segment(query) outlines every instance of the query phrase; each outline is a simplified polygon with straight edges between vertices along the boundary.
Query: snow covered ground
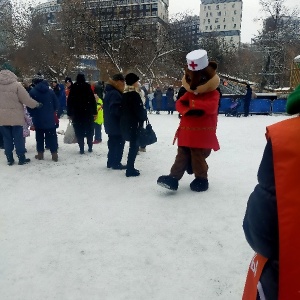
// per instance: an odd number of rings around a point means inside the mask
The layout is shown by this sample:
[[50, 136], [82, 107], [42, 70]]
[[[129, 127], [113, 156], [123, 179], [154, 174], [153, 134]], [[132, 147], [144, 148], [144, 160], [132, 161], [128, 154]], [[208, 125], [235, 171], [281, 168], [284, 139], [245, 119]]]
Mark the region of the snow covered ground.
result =
[[[78, 145], [63, 145], [63, 136], [59, 135], [59, 163], [52, 162], [50, 153], [46, 152], [44, 161], [34, 160], [35, 148], [34, 132], [27, 140], [28, 157], [33, 161], [24, 166], [6, 166], [6, 160], [2, 150], [0, 156], [0, 280], [1, 300], [42, 300], [46, 299], [69, 300], [142, 300], [152, 299], [159, 300], [237, 300], [241, 299], [247, 268], [253, 253], [245, 240], [242, 228], [242, 222], [248, 198], [256, 183], [256, 174], [265, 144], [265, 127], [288, 117], [284, 116], [254, 116], [245, 118], [219, 116], [218, 136], [222, 150], [212, 153], [208, 159], [210, 188], [206, 193], [193, 193], [188, 186], [194, 177], [185, 174], [177, 192], [167, 191], [155, 183], [159, 175], [167, 175], [175, 157], [177, 148], [171, 144], [178, 124], [178, 116], [164, 114], [148, 116], [158, 137], [158, 142], [137, 157], [136, 166], [141, 172], [141, 176], [136, 178], [125, 178], [125, 171], [106, 169], [107, 137], [103, 132], [103, 143], [94, 146], [94, 152], [79, 156]], [[67, 119], [62, 119], [59, 129], [67, 129]], [[129, 144], [126, 144], [123, 162], [125, 164]]]

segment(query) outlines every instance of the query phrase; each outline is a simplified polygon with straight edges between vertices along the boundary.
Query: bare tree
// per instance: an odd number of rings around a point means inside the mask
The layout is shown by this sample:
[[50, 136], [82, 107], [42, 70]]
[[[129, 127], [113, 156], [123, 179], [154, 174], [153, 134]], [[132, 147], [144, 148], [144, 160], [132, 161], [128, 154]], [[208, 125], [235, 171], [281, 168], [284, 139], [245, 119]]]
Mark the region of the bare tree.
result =
[[260, 84], [261, 91], [266, 86], [277, 88], [289, 84], [289, 80], [290, 66], [292, 59], [290, 56], [293, 52], [292, 49], [295, 44], [299, 44], [299, 34], [298, 36], [299, 21], [298, 17], [299, 13], [297, 9], [288, 9], [285, 5], [285, 0], [260, 0], [260, 4], [265, 15], [264, 20], [264, 25], [262, 29], [254, 40], [254, 44], [258, 47], [258, 50], [262, 53], [263, 59], [262, 63], [263, 67], [260, 73], [261, 77]]

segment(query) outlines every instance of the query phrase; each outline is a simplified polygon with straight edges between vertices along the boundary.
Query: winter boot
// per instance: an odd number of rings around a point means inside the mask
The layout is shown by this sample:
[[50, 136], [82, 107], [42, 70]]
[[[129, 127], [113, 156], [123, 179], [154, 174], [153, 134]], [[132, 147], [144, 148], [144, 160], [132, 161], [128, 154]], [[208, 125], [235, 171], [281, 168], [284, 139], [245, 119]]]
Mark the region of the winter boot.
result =
[[52, 157], [52, 161], [57, 162], [58, 160], [58, 153], [56, 152], [52, 153], [51, 152]]
[[22, 165], [26, 164], [30, 162], [30, 159], [25, 157], [25, 155], [20, 155], [18, 156], [19, 160], [18, 165]]
[[140, 175], [140, 171], [134, 168], [132, 169], [127, 169], [126, 172], [126, 177], [136, 177]]
[[127, 165], [124, 165], [120, 163], [115, 165], [114, 166], [113, 164], [112, 169], [117, 170], [123, 170], [127, 169]]
[[13, 154], [6, 155], [7, 157], [7, 163], [10, 167], [11, 166], [13, 165], [15, 161], [14, 162]]
[[43, 152], [39, 152], [37, 153], [39, 154], [35, 155], [35, 159], [42, 160], [44, 159], [44, 153]]
[[191, 182], [190, 187], [192, 191], [201, 192], [206, 191], [208, 189], [209, 183], [208, 185], [208, 180], [204, 178], [196, 178]]
[[179, 181], [175, 178], [169, 175], [165, 176], [160, 176], [157, 181], [157, 184], [165, 188], [176, 191], [178, 189]]

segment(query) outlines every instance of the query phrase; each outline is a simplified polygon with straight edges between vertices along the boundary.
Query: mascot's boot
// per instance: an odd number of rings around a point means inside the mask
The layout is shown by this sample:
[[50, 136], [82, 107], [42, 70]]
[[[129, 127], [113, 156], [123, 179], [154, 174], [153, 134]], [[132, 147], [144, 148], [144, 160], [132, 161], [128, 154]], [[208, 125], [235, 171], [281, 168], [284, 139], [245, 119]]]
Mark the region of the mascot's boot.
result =
[[202, 192], [207, 190], [209, 185], [208, 182], [208, 180], [204, 178], [196, 178], [191, 182], [190, 186], [191, 190], [197, 192]]
[[166, 176], [160, 176], [157, 181], [157, 184], [168, 189], [176, 191], [178, 188], [178, 183], [179, 181], [175, 178], [169, 175], [168, 176], [164, 175]]

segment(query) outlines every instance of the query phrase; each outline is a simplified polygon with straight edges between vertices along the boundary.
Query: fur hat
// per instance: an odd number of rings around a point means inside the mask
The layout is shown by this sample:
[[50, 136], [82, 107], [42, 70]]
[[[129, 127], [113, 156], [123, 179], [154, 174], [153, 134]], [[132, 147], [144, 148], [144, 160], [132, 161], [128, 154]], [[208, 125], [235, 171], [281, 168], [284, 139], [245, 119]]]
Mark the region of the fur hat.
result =
[[295, 114], [300, 113], [300, 85], [298, 85], [298, 87], [288, 96], [287, 101], [286, 107], [287, 113], [292, 115]]
[[113, 81], [125, 81], [125, 79], [123, 75], [124, 74], [119, 73], [112, 76], [112, 78]]
[[137, 82], [138, 80], [139, 82], [139, 78], [136, 74], [132, 73], [128, 73], [125, 77], [126, 85], [130, 86]]

